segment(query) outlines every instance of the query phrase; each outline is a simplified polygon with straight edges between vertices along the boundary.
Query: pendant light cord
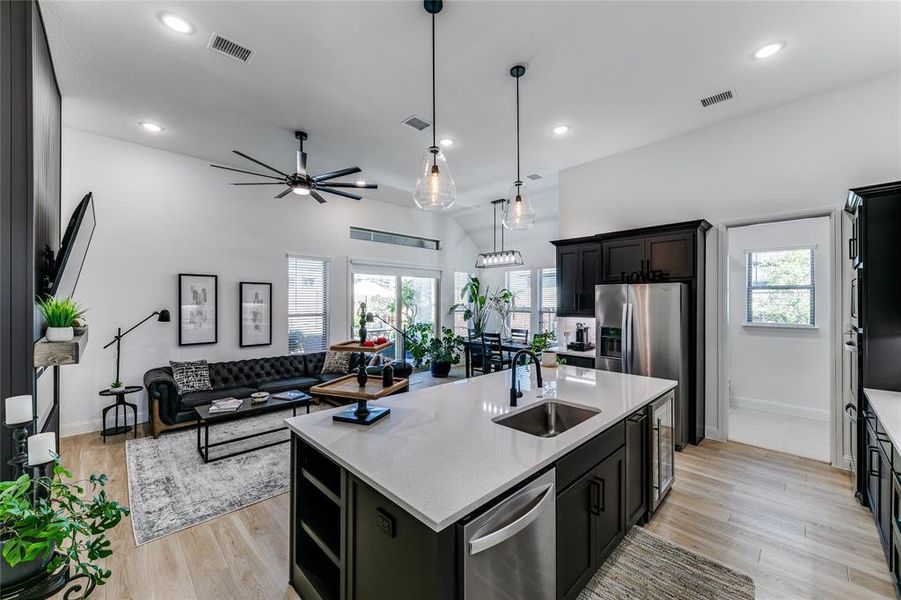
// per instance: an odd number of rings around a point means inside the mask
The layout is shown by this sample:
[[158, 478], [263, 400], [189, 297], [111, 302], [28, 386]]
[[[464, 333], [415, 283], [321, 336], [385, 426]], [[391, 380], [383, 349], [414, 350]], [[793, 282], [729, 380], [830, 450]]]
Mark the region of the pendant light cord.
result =
[[493, 252], [496, 253], [497, 251], [497, 205], [493, 205], [493, 217], [494, 221], [493, 226]]
[[520, 78], [519, 75], [516, 79], [516, 147], [517, 159], [516, 163], [517, 169], [516, 185], [518, 191], [521, 180], [520, 175], [520, 88], [519, 84]]
[[[433, 120], [432, 124], [433, 130], [433, 142], [432, 147], [437, 148], [436, 138], [437, 134], [436, 109], [436, 32], [435, 15], [433, 12], [432, 17], [432, 114]], [[437, 151], [434, 154], [435, 165], [437, 160]]]

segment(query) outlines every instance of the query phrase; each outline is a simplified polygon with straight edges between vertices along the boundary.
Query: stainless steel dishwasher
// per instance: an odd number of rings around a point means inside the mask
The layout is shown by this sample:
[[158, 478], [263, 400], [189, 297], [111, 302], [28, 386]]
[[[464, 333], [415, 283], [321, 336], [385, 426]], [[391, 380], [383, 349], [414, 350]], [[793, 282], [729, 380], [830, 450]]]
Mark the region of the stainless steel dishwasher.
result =
[[556, 572], [556, 505], [555, 470], [551, 469], [487, 510], [463, 525], [463, 582], [464, 598], [468, 600], [521, 600], [526, 598], [538, 600], [555, 598]]

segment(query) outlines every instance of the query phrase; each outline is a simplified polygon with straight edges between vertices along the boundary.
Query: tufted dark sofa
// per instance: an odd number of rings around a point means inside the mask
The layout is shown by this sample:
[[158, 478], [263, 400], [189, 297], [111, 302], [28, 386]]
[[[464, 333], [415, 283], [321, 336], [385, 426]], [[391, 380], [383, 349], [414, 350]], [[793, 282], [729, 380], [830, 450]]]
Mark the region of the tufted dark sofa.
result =
[[[212, 389], [179, 394], [170, 366], [154, 368], [144, 374], [144, 385], [148, 391], [151, 405], [151, 424], [154, 437], [158, 438], [162, 430], [190, 425], [195, 422], [194, 408], [224, 397], [245, 397], [256, 391], [266, 391], [272, 393], [295, 389], [306, 391], [311, 387], [345, 375], [343, 374], [322, 374], [321, 370], [326, 356], [325, 352], [312, 353], [213, 363], [209, 363], [210, 378]], [[351, 360], [351, 371], [355, 371], [359, 363], [359, 354], [353, 353]], [[366, 370], [374, 375], [380, 375], [381, 368], [371, 367]]]

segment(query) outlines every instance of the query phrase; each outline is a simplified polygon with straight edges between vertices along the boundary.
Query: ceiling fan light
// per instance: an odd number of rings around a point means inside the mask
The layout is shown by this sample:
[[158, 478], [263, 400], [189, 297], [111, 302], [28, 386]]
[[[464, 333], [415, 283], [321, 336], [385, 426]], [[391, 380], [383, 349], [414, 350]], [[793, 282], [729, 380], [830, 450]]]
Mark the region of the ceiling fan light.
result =
[[301, 185], [297, 185], [292, 188], [293, 193], [305, 196], [310, 195], [310, 188], [306, 186]]
[[536, 216], [528, 190], [525, 184], [518, 183], [514, 183], [508, 195], [508, 200], [505, 204], [504, 208], [503, 223], [504, 227], [512, 231], [520, 231], [530, 229], [534, 224]]
[[454, 204], [456, 197], [455, 184], [445, 157], [442, 153], [435, 153], [431, 147], [423, 157], [414, 189], [413, 195], [416, 206], [422, 210], [431, 211], [441, 211], [449, 209]]

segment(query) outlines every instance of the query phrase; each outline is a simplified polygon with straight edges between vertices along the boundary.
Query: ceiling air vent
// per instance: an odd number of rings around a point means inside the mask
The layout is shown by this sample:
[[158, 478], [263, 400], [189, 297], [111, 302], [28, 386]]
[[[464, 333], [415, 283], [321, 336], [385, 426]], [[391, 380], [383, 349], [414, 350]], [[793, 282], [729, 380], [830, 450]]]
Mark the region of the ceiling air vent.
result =
[[705, 108], [710, 106], [716, 104], [729, 100], [733, 99], [733, 94], [732, 90], [727, 90], [717, 94], [709, 96], [700, 100], [701, 105]]
[[527, 178], [533, 181], [539, 180], [543, 178], [542, 177], [541, 175], [536, 173], [532, 173], [534, 174], [527, 175]]
[[402, 124], [417, 130], [417, 131], [421, 131], [431, 126], [431, 123], [415, 115], [413, 115], [402, 121]]
[[249, 62], [255, 54], [255, 51], [231, 40], [225, 38], [215, 33], [214, 32], [207, 47], [216, 52], [245, 64]]

